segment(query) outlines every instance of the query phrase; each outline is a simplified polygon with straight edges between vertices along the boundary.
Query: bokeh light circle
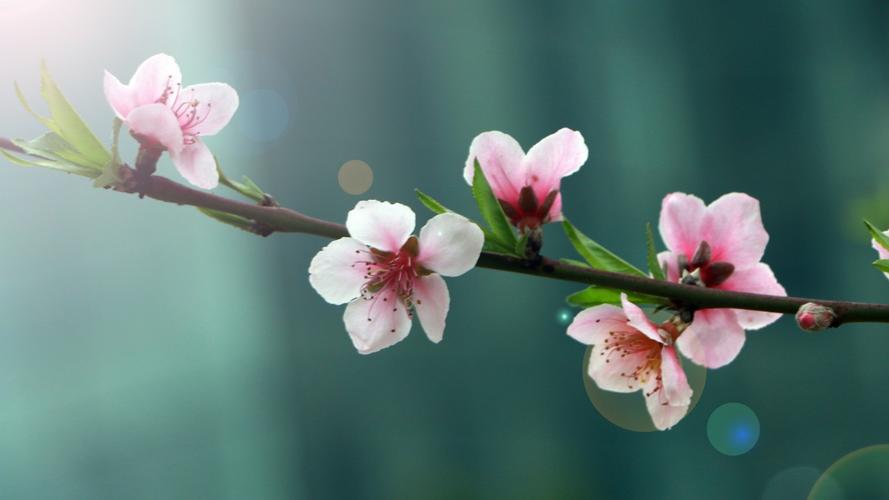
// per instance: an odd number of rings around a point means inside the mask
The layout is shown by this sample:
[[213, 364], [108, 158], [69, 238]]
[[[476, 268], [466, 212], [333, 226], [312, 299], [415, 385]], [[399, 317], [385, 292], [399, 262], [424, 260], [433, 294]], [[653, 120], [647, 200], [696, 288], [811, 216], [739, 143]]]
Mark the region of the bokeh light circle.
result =
[[574, 314], [572, 310], [567, 308], [560, 308], [556, 314], [556, 319], [558, 324], [562, 326], [566, 326], [570, 324], [574, 318]]
[[760, 425], [758, 417], [753, 410], [741, 403], [732, 402], [724, 404], [713, 411], [710, 416], [707, 423], [707, 436], [712, 446], [723, 455], [736, 456], [744, 454], [750, 451], [758, 441], [760, 433]]
[[351, 160], [344, 163], [340, 168], [338, 174], [338, 182], [341, 188], [347, 193], [354, 195], [362, 194], [369, 190], [373, 183], [373, 170], [366, 162], [359, 160]]
[[821, 470], [813, 467], [805, 466], [795, 466], [781, 471], [774, 476], [766, 485], [761, 500], [776, 500], [805, 499], [812, 487], [821, 475]]
[[[607, 420], [613, 424], [626, 430], [637, 432], [652, 432], [657, 430], [652, 422], [645, 405], [644, 395], [640, 391], [629, 393], [619, 393], [601, 390], [588, 375], [588, 368], [592, 347], [588, 347], [583, 358], [582, 369], [582, 376], [585, 390], [588, 398], [596, 410]], [[680, 358], [693, 392], [692, 399], [687, 413], [691, 413], [700, 399], [706, 383], [707, 372], [706, 368], [697, 365], [684, 358]]]
[[234, 120], [241, 132], [250, 139], [257, 142], [272, 142], [279, 138], [288, 128], [290, 117], [289, 108], [284, 98], [277, 92], [271, 89], [254, 89], [243, 93], [240, 98], [240, 105]]
[[814, 485], [807, 500], [846, 500], [869, 499], [889, 499], [889, 444], [881, 444], [864, 448], [853, 452], [841, 458], [827, 469]]

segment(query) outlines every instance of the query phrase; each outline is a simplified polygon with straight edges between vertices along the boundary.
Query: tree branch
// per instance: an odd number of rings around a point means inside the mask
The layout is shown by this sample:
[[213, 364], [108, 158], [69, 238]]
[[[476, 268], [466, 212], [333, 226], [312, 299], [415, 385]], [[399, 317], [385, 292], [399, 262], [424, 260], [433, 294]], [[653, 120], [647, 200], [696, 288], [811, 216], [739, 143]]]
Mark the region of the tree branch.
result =
[[[889, 304], [880, 304], [774, 296], [712, 289], [582, 267], [546, 258], [536, 265], [517, 257], [484, 252], [477, 263], [480, 267], [611, 288], [668, 298], [680, 303], [700, 308], [731, 308], [793, 314], [805, 303], [813, 302], [832, 308], [837, 316], [832, 326], [853, 322], [889, 322]], [[233, 200], [187, 187], [162, 176], [152, 175], [136, 188], [119, 190], [139, 194], [161, 201], [222, 211], [247, 218], [265, 226], [276, 232], [306, 233], [333, 239], [349, 235], [344, 225], [310, 217], [284, 207], [255, 205]], [[125, 171], [134, 173], [129, 167], [124, 167]]]

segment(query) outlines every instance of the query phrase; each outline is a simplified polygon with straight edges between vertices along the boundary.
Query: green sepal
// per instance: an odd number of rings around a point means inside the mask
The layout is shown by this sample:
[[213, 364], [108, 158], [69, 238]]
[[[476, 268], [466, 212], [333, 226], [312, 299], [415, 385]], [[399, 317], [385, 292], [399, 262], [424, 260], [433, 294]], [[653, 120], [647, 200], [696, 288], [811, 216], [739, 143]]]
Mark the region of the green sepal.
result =
[[583, 234], [566, 219], [562, 221], [565, 233], [569, 240], [577, 251], [593, 268], [643, 277], [649, 277], [645, 273], [627, 262]]
[[119, 145], [120, 133], [123, 123], [121, 119], [115, 117], [112, 124], [112, 138], [111, 159], [99, 176], [95, 178], [93, 185], [99, 188], [105, 188], [119, 185], [122, 181], [120, 174], [120, 169], [123, 164], [119, 152]]
[[248, 176], [242, 176], [242, 182], [232, 180], [225, 175], [219, 164], [218, 159], [214, 158], [219, 176], [219, 183], [232, 189], [246, 197], [258, 202], [263, 202], [268, 199], [268, 195], [254, 182]]
[[491, 239], [493, 244], [504, 248], [507, 252], [512, 253], [516, 247], [517, 239], [511, 225], [498, 201], [494, 195], [476, 158], [474, 166], [474, 174], [472, 186], [472, 192], [483, 218], [490, 228], [485, 234], [486, 240]]
[[878, 269], [883, 272], [889, 273], [889, 259], [881, 259], [873, 262], [872, 265]]
[[[574, 293], [565, 298], [570, 305], [586, 308], [602, 304], [610, 304], [621, 305], [620, 295], [622, 291], [617, 289], [606, 288], [595, 286], [591, 286], [583, 290]], [[630, 301], [636, 304], [666, 305], [670, 302], [666, 299], [659, 297], [628, 292], [624, 292]]]
[[646, 223], [647, 262], [651, 274], [655, 279], [662, 280], [666, 279], [663, 268], [661, 267], [657, 257], [657, 253], [655, 247], [653, 233], [651, 223]]

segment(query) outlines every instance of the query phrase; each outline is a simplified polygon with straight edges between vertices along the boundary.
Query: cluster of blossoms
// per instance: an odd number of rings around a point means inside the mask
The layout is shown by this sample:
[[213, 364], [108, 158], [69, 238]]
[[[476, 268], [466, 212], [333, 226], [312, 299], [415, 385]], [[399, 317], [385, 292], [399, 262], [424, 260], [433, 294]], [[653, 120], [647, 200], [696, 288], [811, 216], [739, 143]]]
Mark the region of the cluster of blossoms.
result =
[[[451, 298], [443, 278], [462, 275], [477, 265], [486, 237], [476, 224], [456, 213], [441, 213], [430, 219], [415, 237], [415, 213], [405, 205], [372, 200], [359, 202], [348, 214], [346, 225], [349, 236], [331, 242], [314, 257], [309, 268], [309, 282], [329, 304], [347, 305], [342, 319], [355, 347], [362, 354], [377, 352], [406, 338], [415, 314], [431, 342], [442, 341]], [[722, 367], [736, 358], [745, 341], [745, 330], [759, 329], [775, 321], [780, 314], [732, 309], [695, 309], [676, 301], [666, 308], [674, 313], [666, 321], [656, 322], [622, 293], [619, 306], [604, 303], [579, 312], [567, 330], [569, 336], [593, 347], [587, 373], [601, 389], [618, 392], [642, 391], [652, 420], [658, 429], [669, 429], [686, 415], [692, 395], [679, 354], [706, 368]], [[674, 193], [664, 197], [658, 228], [668, 250], [656, 256], [667, 279], [683, 285], [782, 296], [787, 295], [767, 264], [760, 262], [768, 241], [757, 200], [743, 193], [726, 194], [709, 205], [693, 195]], [[210, 189], [219, 182], [214, 158], [199, 137], [215, 134], [228, 123], [238, 106], [237, 93], [226, 84], [210, 83], [181, 88], [181, 72], [172, 57], [161, 54], [144, 61], [126, 86], [106, 71], [105, 92], [110, 105], [145, 150], [167, 151], [179, 172], [194, 185]], [[535, 144], [526, 154], [515, 139], [499, 131], [484, 132], [472, 140], [464, 172], [465, 181], [474, 186], [477, 163], [505, 216], [521, 235], [538, 234], [545, 223], [562, 220], [561, 179], [578, 171], [588, 158], [588, 150], [581, 133], [563, 128]], [[816, 328], [824, 315], [815, 308], [801, 312], [800, 324]], [[889, 257], [889, 250], [875, 246], [883, 258]]]

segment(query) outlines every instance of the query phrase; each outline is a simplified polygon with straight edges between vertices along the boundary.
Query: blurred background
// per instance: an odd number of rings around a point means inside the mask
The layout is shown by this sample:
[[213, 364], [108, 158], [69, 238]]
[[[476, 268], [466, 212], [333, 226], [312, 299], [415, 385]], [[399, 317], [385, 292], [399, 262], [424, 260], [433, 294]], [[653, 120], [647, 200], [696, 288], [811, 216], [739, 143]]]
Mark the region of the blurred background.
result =
[[[326, 241], [303, 235], [254, 236], [211, 221], [195, 210], [94, 189], [82, 178], [3, 164], [0, 203], [0, 497], [14, 499], [96, 499], [487, 498], [718, 499], [804, 498], [822, 472], [852, 451], [889, 441], [887, 392], [889, 327], [857, 324], [817, 335], [799, 332], [789, 317], [750, 336], [737, 361], [708, 375], [700, 403], [671, 432], [631, 432], [608, 420], [589, 402], [581, 375], [584, 347], [565, 336], [565, 296], [581, 287], [480, 269], [449, 282], [453, 302], [444, 343], [431, 345], [417, 326], [403, 343], [372, 356], [357, 355], [342, 326], [342, 308], [326, 305], [307, 284], [307, 263]], [[461, 172], [471, 138], [495, 128], [514, 135], [526, 148], [563, 125], [582, 131], [590, 150], [589, 162], [563, 186], [566, 213], [585, 233], [640, 265], [644, 264], [644, 224], [656, 221], [663, 194], [680, 189], [711, 201], [725, 192], [744, 191], [760, 199], [771, 241], [765, 258], [791, 294], [889, 302], [889, 282], [869, 264], [876, 257], [860, 219], [889, 228], [889, 6], [877, 0], [792, 1], [788, 0], [635, 2], [608, 0], [566, 2], [267, 0], [122, 1], [102, 0], [0, 0], [4, 62], [0, 75], [0, 136], [34, 137], [43, 131], [14, 98], [13, 80], [39, 105], [39, 63], [44, 57], [62, 89], [94, 129], [107, 137], [112, 116], [101, 91], [104, 68], [126, 81], [142, 60], [161, 51], [177, 57], [187, 83], [223, 80], [239, 89], [243, 105], [230, 126], [208, 142], [232, 178], [246, 173], [285, 205], [338, 222], [360, 198], [406, 202], [425, 220], [429, 214], [412, 196], [416, 186], [460, 212], [476, 213]], [[736, 402], [753, 412], [760, 431], [745, 454], [725, 455], [714, 442], [715, 411]], [[352, 159], [369, 164], [375, 181], [365, 194], [350, 195], [337, 183], [340, 166]], [[546, 253], [572, 257], [557, 225], [547, 229]], [[179, 178], [166, 160], [160, 172]]]

